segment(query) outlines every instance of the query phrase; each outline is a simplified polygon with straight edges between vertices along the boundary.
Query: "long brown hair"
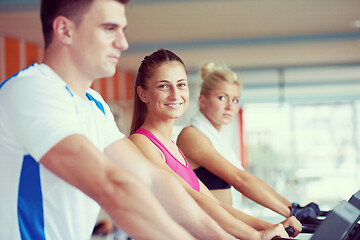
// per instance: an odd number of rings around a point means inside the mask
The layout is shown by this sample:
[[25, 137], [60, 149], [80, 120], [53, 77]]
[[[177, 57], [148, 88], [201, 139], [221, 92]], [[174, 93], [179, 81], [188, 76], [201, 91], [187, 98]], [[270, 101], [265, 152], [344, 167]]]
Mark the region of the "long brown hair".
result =
[[137, 93], [137, 87], [140, 86], [144, 89], [147, 89], [146, 81], [153, 76], [158, 67], [167, 62], [176, 61], [180, 63], [184, 66], [186, 72], [186, 68], [184, 62], [176, 54], [169, 50], [164, 49], [160, 49], [145, 57], [144, 57], [138, 70], [135, 83], [134, 90], [134, 103], [132, 123], [131, 127], [130, 134], [132, 134], [140, 127], [141, 127], [145, 120], [147, 113], [147, 109], [146, 105], [139, 97]]

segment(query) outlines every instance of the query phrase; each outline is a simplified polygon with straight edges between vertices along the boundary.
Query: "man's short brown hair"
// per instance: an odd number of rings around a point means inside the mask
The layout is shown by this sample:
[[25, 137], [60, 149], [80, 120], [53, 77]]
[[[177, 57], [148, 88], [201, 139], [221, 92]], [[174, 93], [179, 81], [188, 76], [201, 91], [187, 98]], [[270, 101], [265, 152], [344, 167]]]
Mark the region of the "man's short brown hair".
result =
[[[42, 28], [45, 46], [45, 48], [51, 43], [53, 35], [53, 22], [57, 16], [64, 16], [78, 24], [80, 23], [84, 12], [90, 7], [94, 0], [41, 0], [41, 4], [40, 15], [42, 24]], [[113, 0], [123, 4], [127, 4], [131, 0]]]

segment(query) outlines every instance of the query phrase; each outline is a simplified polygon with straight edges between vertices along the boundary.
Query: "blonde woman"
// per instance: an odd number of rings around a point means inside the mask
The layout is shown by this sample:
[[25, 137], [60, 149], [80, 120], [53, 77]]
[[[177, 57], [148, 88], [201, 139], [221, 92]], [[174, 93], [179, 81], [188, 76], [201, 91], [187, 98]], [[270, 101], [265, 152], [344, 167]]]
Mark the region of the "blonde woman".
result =
[[240, 164], [236, 166], [236, 163], [240, 163], [233, 149], [224, 142], [220, 133], [223, 125], [229, 124], [239, 112], [240, 105], [239, 104], [242, 85], [238, 75], [226, 66], [220, 66], [210, 61], [201, 68], [201, 75], [203, 80], [199, 98], [199, 111], [191, 120], [191, 125], [183, 129], [179, 135], [177, 140], [177, 144], [186, 157], [197, 176], [218, 200], [223, 203], [232, 204], [231, 186], [247, 197], [260, 204], [280, 214], [285, 217], [295, 216], [301, 221], [309, 217], [316, 218], [316, 213], [314, 209], [309, 206], [303, 208], [298, 206], [296, 207], [282, 196], [277, 193], [262, 180], [243, 169]]

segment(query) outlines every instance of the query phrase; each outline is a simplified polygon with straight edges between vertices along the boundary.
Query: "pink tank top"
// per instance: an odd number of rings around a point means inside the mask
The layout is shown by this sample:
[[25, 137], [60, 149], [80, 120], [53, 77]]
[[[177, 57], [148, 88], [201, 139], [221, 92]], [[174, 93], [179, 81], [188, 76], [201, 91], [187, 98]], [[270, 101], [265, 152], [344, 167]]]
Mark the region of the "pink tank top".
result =
[[186, 165], [184, 165], [177, 160], [160, 141], [149, 131], [145, 129], [141, 128], [140, 128], [135, 131], [135, 133], [144, 135], [159, 148], [165, 156], [166, 164], [175, 172], [189, 184], [194, 190], [199, 191], [199, 183], [198, 179], [185, 157], [179, 149], [179, 151], [186, 163]]

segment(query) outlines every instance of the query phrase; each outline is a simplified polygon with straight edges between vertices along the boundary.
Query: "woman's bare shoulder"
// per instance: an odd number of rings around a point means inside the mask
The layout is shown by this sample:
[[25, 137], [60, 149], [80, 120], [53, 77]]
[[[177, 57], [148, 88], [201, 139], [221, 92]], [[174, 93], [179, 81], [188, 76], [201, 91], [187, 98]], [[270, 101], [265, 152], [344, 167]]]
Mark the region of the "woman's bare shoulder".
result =
[[206, 139], [206, 136], [197, 129], [196, 128], [192, 126], [188, 126], [188, 127], [183, 128], [179, 135], [178, 134], [177, 142], [179, 143], [186, 141], [184, 142], [194, 141], [198, 142], [197, 141]]

